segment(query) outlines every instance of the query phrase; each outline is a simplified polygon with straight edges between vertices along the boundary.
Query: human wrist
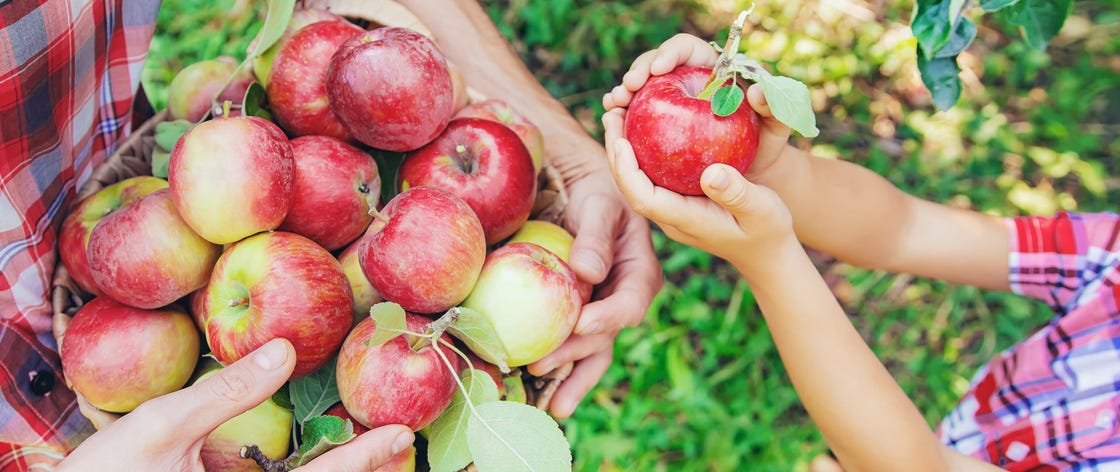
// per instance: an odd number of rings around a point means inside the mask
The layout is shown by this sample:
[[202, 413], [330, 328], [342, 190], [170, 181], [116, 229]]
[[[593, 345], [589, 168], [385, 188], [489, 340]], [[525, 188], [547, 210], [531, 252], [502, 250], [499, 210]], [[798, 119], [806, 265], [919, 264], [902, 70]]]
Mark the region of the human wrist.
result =
[[752, 289], [761, 288], [776, 282], [791, 269], [808, 260], [808, 255], [794, 233], [790, 232], [762, 243], [754, 243], [751, 251], [740, 251], [734, 258], [729, 261], [740, 273]]

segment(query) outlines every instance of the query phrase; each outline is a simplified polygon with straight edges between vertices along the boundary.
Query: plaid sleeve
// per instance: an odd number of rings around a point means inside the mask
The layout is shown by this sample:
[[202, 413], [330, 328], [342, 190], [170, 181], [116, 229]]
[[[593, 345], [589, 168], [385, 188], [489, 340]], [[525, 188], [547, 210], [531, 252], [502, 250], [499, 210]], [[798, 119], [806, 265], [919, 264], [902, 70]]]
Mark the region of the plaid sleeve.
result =
[[1008, 219], [1007, 223], [1011, 244], [1009, 281], [1012, 290], [1016, 293], [1046, 302], [1057, 314], [1064, 314], [1081, 304], [1081, 296], [1092, 293], [1085, 288], [1102, 277], [1102, 273], [1116, 265], [1120, 254], [1120, 217], [1112, 213], [1082, 213], [1062, 212], [1052, 217], [1027, 216]]

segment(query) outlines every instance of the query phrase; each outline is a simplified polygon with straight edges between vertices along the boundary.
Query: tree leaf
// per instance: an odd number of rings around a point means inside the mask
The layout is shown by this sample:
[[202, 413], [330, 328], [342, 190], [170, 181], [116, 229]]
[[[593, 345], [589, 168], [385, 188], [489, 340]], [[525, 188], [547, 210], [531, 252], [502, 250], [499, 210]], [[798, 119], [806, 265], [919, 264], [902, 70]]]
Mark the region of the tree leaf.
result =
[[255, 46], [248, 52], [246, 61], [249, 61], [267, 51], [283, 34], [291, 19], [296, 0], [269, 0], [267, 14], [264, 22], [255, 40]]
[[960, 69], [957, 64], [955, 57], [947, 58], [936, 58], [932, 60], [925, 59], [919, 50], [918, 65], [923, 82], [932, 95], [934, 104], [940, 111], [949, 110], [957, 101], [961, 93], [961, 83], [959, 77]]
[[740, 87], [733, 83], [719, 88], [712, 97], [712, 113], [721, 117], [727, 117], [734, 113], [740, 106], [745, 98], [745, 94]]
[[285, 383], [277, 392], [272, 395], [271, 400], [280, 407], [290, 411], [294, 411], [294, 406], [291, 401], [291, 397], [289, 384]]
[[475, 406], [478, 414], [469, 416], [467, 435], [470, 451], [478, 470], [491, 472], [520, 471], [548, 472], [553, 471], [570, 471], [572, 467], [572, 458], [569, 444], [556, 422], [545, 412], [529, 405], [505, 401], [498, 401]]
[[263, 118], [272, 121], [272, 116], [264, 106], [267, 101], [267, 96], [265, 88], [258, 82], [254, 81], [248, 86], [241, 105], [242, 115], [247, 116], [254, 116]]
[[911, 26], [912, 33], [918, 41], [920, 47], [925, 53], [927, 57], [931, 57], [935, 51], [941, 48], [949, 38], [952, 27], [952, 18], [951, 14], [952, 0], [918, 0]]
[[989, 12], [993, 12], [1001, 9], [1015, 4], [1022, 0], [980, 0], [979, 5], [984, 11]]
[[1038, 50], [1045, 50], [1048, 43], [1060, 30], [1069, 14], [1072, 7], [1072, 0], [1022, 0], [1005, 10], [1011, 23], [1020, 27], [1022, 33], [1029, 45]]
[[759, 77], [765, 97], [775, 118], [797, 132], [806, 137], [814, 137], [819, 134], [807, 86], [801, 82], [791, 78], [763, 73]]
[[302, 425], [310, 419], [323, 413], [331, 406], [341, 400], [337, 388], [335, 372], [336, 363], [333, 359], [320, 369], [302, 378], [289, 382], [291, 402], [294, 407], [294, 416], [297, 422]]
[[354, 438], [353, 425], [350, 420], [332, 416], [315, 416], [303, 424], [297, 466], [304, 465], [320, 455], [340, 445], [344, 444]]
[[463, 307], [458, 307], [460, 314], [459, 319], [447, 329], [450, 334], [464, 343], [476, 354], [483, 359], [497, 366], [501, 372], [508, 373], [510, 369], [507, 362], [508, 356], [506, 349], [490, 321], [477, 311]]
[[472, 459], [467, 440], [467, 426], [471, 412], [466, 402], [477, 405], [497, 401], [499, 397], [498, 389], [488, 374], [476, 369], [467, 369], [461, 375], [461, 379], [470, 396], [465, 398], [462, 392], [457, 390], [448, 408], [427, 429], [428, 449], [428, 459], [432, 472], [455, 472], [467, 466]]
[[158, 146], [164, 150], [169, 152], [173, 150], [175, 145], [181, 137], [193, 128], [194, 124], [187, 120], [178, 120], [161, 122], [156, 125], [155, 134], [155, 141]]
[[371, 338], [365, 342], [367, 346], [378, 346], [393, 339], [402, 334], [407, 330], [405, 311], [399, 304], [392, 302], [380, 302], [371, 307], [370, 314], [376, 326], [376, 328]]
[[152, 152], [152, 175], [160, 178], [167, 179], [168, 175], [169, 161], [171, 153], [162, 149], [157, 146]]
[[966, 18], [961, 18], [954, 27], [953, 32], [948, 41], [939, 49], [934, 54], [933, 58], [954, 58], [970, 45], [977, 33], [977, 28], [974, 22]]

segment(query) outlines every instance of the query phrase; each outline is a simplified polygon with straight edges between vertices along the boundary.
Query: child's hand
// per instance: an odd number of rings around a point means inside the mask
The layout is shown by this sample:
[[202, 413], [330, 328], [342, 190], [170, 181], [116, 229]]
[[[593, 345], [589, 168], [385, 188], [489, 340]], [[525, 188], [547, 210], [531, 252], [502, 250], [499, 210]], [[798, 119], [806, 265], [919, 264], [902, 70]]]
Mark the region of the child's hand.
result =
[[[629, 70], [623, 77], [622, 84], [617, 86], [603, 97], [603, 105], [608, 112], [614, 109], [627, 107], [634, 95], [646, 82], [651, 76], [664, 75], [681, 65], [713, 67], [720, 56], [710, 44], [695, 36], [681, 33], [676, 35], [662, 43], [658, 48], [644, 53], [633, 62]], [[759, 84], [751, 84], [746, 91], [746, 101], [761, 117], [761, 127], [756, 160], [746, 174], [747, 179], [756, 180], [779, 159], [782, 151], [786, 148], [791, 131], [789, 127], [775, 119], [765, 98], [762, 88]], [[608, 150], [614, 144], [608, 140], [607, 144]]]
[[603, 104], [606, 110], [628, 106], [635, 92], [641, 88], [651, 76], [664, 75], [681, 65], [713, 67], [719, 55], [710, 44], [695, 36], [680, 33], [665, 41], [656, 49], [648, 51], [639, 56], [632, 64], [629, 71], [623, 76], [622, 84], [617, 86], [603, 97]]
[[655, 222], [670, 238], [729, 260], [741, 270], [745, 270], [784, 245], [796, 242], [789, 210], [777, 195], [769, 189], [749, 182], [730, 166], [715, 164], [706, 169], [701, 178], [701, 186], [707, 197], [681, 195], [654, 185], [639, 168], [629, 142], [622, 137], [625, 109], [615, 109], [603, 115], [609, 164], [617, 185], [628, 202], [636, 212]]

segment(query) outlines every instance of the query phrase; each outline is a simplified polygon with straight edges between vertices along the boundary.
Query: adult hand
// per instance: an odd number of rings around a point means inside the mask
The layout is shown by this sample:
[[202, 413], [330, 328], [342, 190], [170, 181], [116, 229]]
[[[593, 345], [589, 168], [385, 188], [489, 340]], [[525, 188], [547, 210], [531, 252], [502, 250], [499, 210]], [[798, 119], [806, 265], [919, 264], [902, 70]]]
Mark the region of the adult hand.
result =
[[[647, 312], [652, 299], [662, 286], [662, 272], [652, 247], [648, 222], [629, 208], [618, 191], [607, 168], [602, 166], [567, 179], [566, 185], [570, 198], [565, 213], [566, 226], [575, 235], [569, 263], [581, 281], [595, 285], [594, 297], [583, 308], [578, 322], [571, 337], [554, 352], [529, 366], [529, 373], [542, 375], [569, 362], [576, 362], [573, 371], [561, 384], [550, 403], [550, 413], [559, 418], [569, 417], [582, 399], [599, 381], [611, 363], [614, 341], [621, 329], [638, 325]], [[605, 162], [604, 150], [596, 142], [586, 150], [602, 156], [598, 162]]]
[[[288, 340], [274, 339], [249, 355], [190, 387], [150, 400], [88, 438], [59, 465], [57, 471], [121, 470], [204, 471], [200, 453], [203, 442], [212, 431], [226, 421], [254, 407], [269, 398], [289, 379], [297, 356]], [[316, 458], [299, 469], [306, 472], [327, 471], [357, 472], [374, 470], [410, 445], [414, 439], [410, 428], [399, 425], [389, 425], [366, 432], [347, 443]]]

